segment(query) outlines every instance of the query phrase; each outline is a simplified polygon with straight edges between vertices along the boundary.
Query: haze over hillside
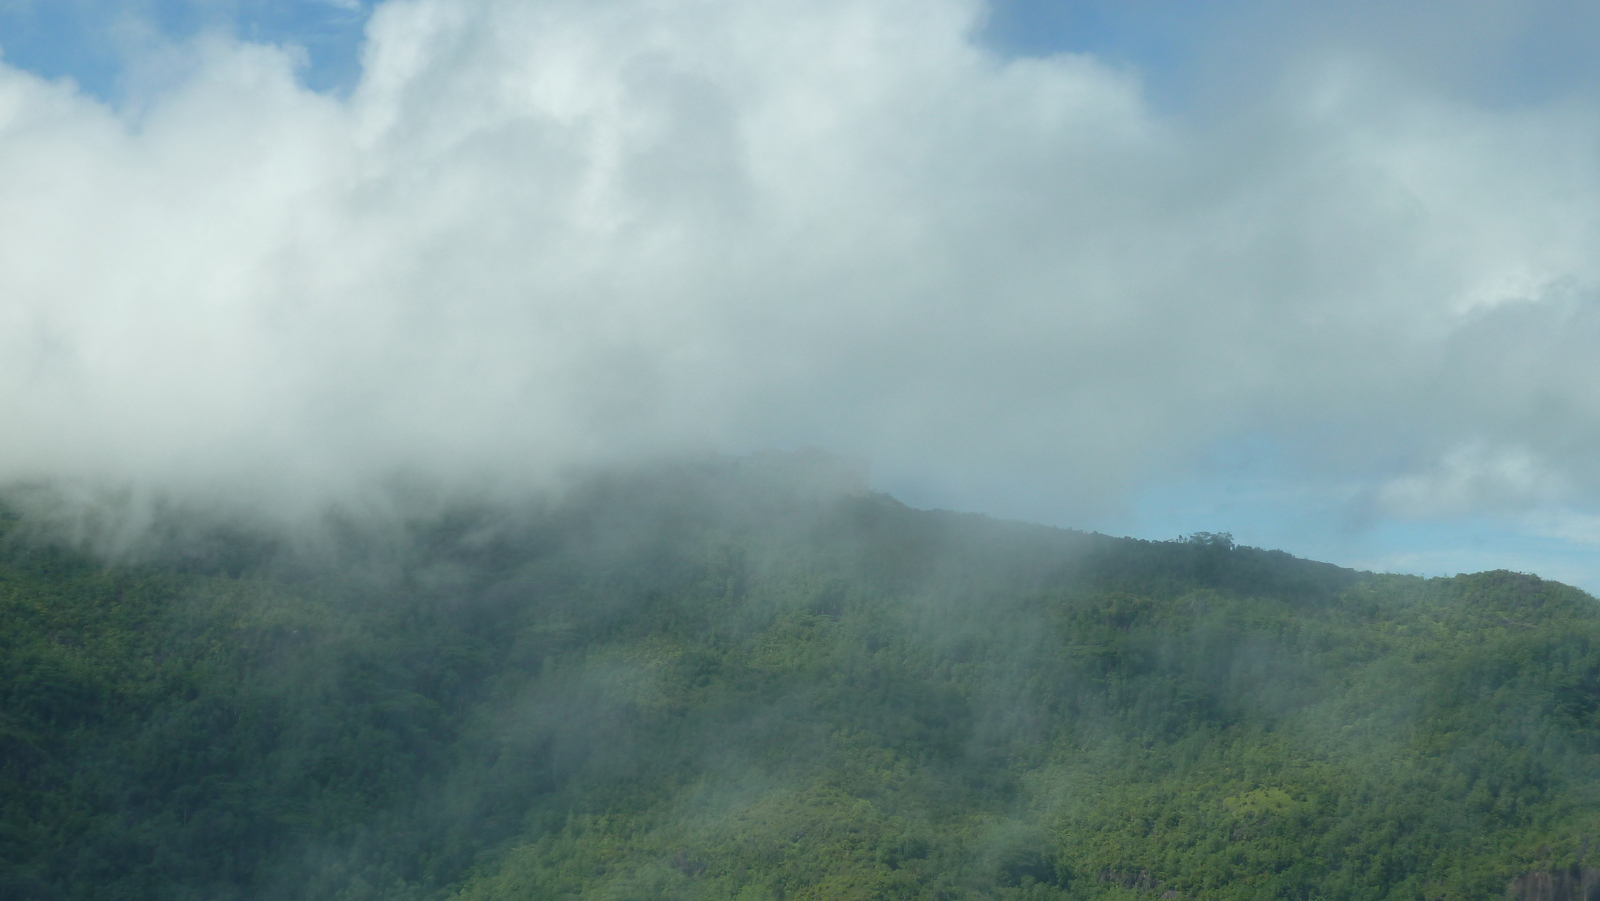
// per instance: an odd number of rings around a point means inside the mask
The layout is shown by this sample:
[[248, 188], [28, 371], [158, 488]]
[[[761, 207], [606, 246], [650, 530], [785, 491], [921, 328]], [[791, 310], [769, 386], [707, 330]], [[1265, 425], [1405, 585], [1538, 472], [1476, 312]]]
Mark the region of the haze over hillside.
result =
[[1124, 3], [1084, 0], [0, 0], [0, 899], [802, 901], [1196, 901], [1262, 899], [1600, 901], [1600, 618], [1600, 428], [1600, 5], [1553, 0]]
[[1600, 869], [1600, 607], [1584, 592], [1509, 571], [1431, 580], [1359, 572], [1236, 544], [1223, 534], [1156, 543], [909, 507], [861, 488], [859, 471], [819, 455], [763, 455], [657, 465], [592, 477], [555, 496], [485, 499], [397, 486], [387, 505], [335, 511], [314, 525], [154, 506], [135, 543], [112, 543], [78, 507], [64, 515], [41, 493], [11, 494], [0, 517], [0, 894], [15, 899], [781, 899], [1075, 899], [1444, 898], [1585, 899]]
[[0, 5], [0, 482], [64, 478], [90, 487], [313, 511], [399, 477], [528, 491], [583, 471], [693, 454], [820, 446], [870, 461], [874, 486], [914, 503], [1150, 537], [1226, 529], [1246, 540], [1373, 568], [1438, 573], [1503, 567], [1542, 572], [1600, 589], [1599, 403], [1600, 174], [1593, 9], [1567, 2], [1288, 4], [1233, 0], [1164, 5], [957, 0], [678, 0], [106, 1]]

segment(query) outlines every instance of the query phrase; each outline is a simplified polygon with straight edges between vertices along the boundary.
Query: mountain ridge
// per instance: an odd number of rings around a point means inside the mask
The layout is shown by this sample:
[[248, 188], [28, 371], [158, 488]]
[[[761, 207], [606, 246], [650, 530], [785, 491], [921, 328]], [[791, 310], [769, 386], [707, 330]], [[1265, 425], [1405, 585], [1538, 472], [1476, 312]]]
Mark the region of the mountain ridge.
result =
[[310, 541], [239, 530], [113, 563], [53, 540], [13, 508], [0, 543], [0, 811], [0, 885], [10, 897], [251, 898], [1466, 898], [1582, 890], [1600, 828], [1600, 618], [1588, 594], [1524, 574], [1493, 572], [1438, 580], [1364, 573], [1235, 544], [1219, 533], [1157, 543], [908, 507], [805, 459], [700, 463], [597, 479], [553, 500], [515, 506], [463, 502], [377, 522], [348, 517]]

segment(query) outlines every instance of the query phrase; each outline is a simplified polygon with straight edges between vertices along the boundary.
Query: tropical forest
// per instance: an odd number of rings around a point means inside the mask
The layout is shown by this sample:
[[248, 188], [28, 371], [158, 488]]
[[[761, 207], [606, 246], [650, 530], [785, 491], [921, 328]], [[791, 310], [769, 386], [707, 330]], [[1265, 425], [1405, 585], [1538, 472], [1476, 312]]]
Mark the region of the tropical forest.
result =
[[832, 460], [813, 453], [679, 461], [586, 479], [519, 500], [396, 487], [387, 505], [330, 509], [307, 524], [155, 503], [132, 539], [111, 541], [106, 509], [74, 508], [39, 485], [11, 489], [0, 513], [0, 898], [168, 901], [595, 899], [599, 901], [995, 901], [1211, 899], [1584, 899], [1600, 896], [1600, 614], [1593, 596], [1530, 574], [1500, 571], [1436, 579], [1360, 572], [1235, 543], [1225, 532], [1144, 541], [912, 507], [867, 489]]

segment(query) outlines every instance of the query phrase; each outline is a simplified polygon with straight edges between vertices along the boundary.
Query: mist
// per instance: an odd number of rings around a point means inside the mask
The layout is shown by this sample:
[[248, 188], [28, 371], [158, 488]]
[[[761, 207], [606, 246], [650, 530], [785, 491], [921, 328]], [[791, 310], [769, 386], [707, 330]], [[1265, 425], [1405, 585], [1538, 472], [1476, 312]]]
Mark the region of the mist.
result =
[[1138, 69], [1089, 54], [1007, 55], [982, 38], [989, 14], [980, 3], [523, 3], [419, 1], [378, 4], [368, 21], [359, 77], [345, 95], [305, 88], [303, 51], [206, 30], [187, 40], [148, 39], [129, 62], [115, 103], [0, 63], [0, 478], [213, 498], [223, 495], [254, 509], [313, 509], [401, 474], [472, 488], [549, 486], [574, 473], [682, 455], [820, 446], [870, 461], [875, 482], [950, 506], [1071, 523], [1120, 508], [1143, 486], [1200, 471], [1216, 447], [1263, 440], [1284, 455], [1299, 482], [1338, 494], [1352, 522], [1592, 507], [1597, 486], [1596, 255], [1600, 183], [1592, 97], [1553, 91], [1519, 104], [1462, 91], [1449, 66], [1398, 65], [1378, 47], [1297, 42], [1247, 55], [1261, 76], [1188, 108], [1153, 102]]
[[339, 511], [313, 529], [265, 530], [256, 516], [208, 519], [169, 501], [153, 505], [119, 560], [80, 551], [29, 509], [0, 508], [5, 740], [12, 833], [0, 879], [13, 896], [66, 897], [85, 891], [154, 898], [840, 897], [846, 890], [912, 897], [1115, 898], [1124, 889], [1191, 897], [1292, 897], [1334, 884], [1343, 898], [1390, 894], [1396, 885], [1439, 886], [1453, 896], [1490, 897], [1511, 881], [1591, 872], [1600, 650], [1592, 595], [1505, 571], [1437, 580], [1363, 573], [1236, 544], [1224, 534], [1156, 543], [910, 507], [862, 487], [859, 471], [819, 455], [768, 454], [613, 472], [532, 504], [398, 490], [388, 511]]
[[1437, 581], [1354, 572], [1206, 532], [1173, 542], [1126, 539], [904, 506], [901, 501], [1094, 528], [1173, 483], [1223, 484], [1228, 458], [1342, 530], [1519, 516], [1575, 544], [1599, 544], [1600, 122], [1589, 71], [1576, 63], [1541, 81], [1509, 77], [1521, 32], [1555, 33], [1550, 4], [1474, 5], [1443, 28], [1416, 7], [1343, 6], [1384, 27], [1351, 28], [1319, 8], [1220, 3], [1198, 15], [1189, 51], [1118, 56], [1113, 45], [1018, 50], [997, 33], [1018, 6], [963, 1], [391, 0], [372, 6], [355, 75], [329, 90], [305, 47], [215, 25], [178, 37], [122, 21], [123, 64], [109, 91], [0, 61], [0, 561], [6, 641], [0, 692], [14, 822], [5, 885], [219, 897], [840, 897], [848, 887], [907, 897], [1222, 896], [1219, 891], [1487, 896], [1514, 878], [1589, 870], [1600, 723], [1593, 597], [1507, 571]]

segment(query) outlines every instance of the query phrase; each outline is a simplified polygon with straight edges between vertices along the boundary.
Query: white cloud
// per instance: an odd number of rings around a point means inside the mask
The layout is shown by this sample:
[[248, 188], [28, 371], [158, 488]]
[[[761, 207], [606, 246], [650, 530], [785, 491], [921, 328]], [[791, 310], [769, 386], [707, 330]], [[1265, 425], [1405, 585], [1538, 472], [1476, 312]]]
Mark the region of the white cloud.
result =
[[1600, 515], [1590, 514], [1570, 510], [1555, 509], [1538, 511], [1528, 517], [1527, 527], [1529, 532], [1542, 537], [1552, 539], [1578, 547], [1589, 554], [1600, 549]]
[[1570, 492], [1565, 480], [1524, 449], [1491, 447], [1481, 444], [1472, 444], [1455, 448], [1426, 470], [1397, 477], [1382, 485], [1377, 492], [1376, 503], [1381, 511], [1392, 516], [1417, 519], [1445, 519], [1478, 513], [1526, 510], [1557, 501]]
[[1231, 119], [1197, 120], [1154, 113], [1135, 76], [1082, 55], [1007, 61], [972, 42], [979, 6], [959, 0], [741, 3], [390, 0], [372, 14], [362, 82], [342, 101], [300, 88], [292, 55], [270, 47], [202, 40], [182, 78], [123, 115], [7, 67], [0, 79], [0, 475], [49, 473], [167, 483], [339, 484], [399, 467], [540, 475], [568, 466], [685, 449], [816, 443], [872, 458], [881, 473], [934, 480], [950, 502], [1011, 512], [1031, 503], [995, 486], [1034, 483], [1063, 518], [1116, 501], [1130, 483], [1190, 463], [1200, 449], [1237, 432], [1266, 433], [1329, 479], [1366, 478], [1394, 509], [1462, 510], [1497, 502], [1516, 474], [1491, 460], [1484, 476], [1405, 474], [1446, 447], [1518, 447], [1540, 462], [1539, 491], [1592, 498], [1600, 477], [1586, 450], [1600, 431], [1600, 381], [1590, 378], [1599, 279], [1600, 183], [1594, 109], [1575, 103], [1505, 111], [1430, 95], [1370, 62], [1302, 65]]

